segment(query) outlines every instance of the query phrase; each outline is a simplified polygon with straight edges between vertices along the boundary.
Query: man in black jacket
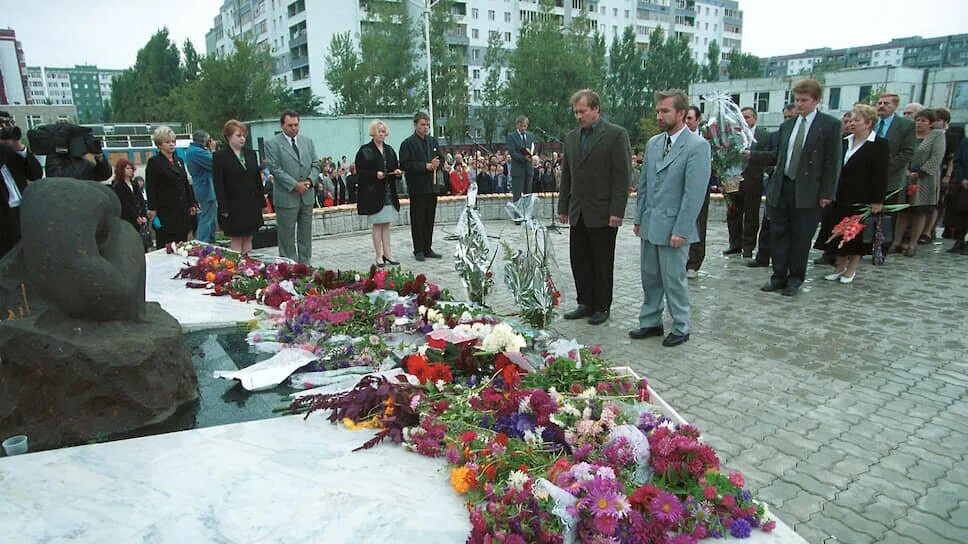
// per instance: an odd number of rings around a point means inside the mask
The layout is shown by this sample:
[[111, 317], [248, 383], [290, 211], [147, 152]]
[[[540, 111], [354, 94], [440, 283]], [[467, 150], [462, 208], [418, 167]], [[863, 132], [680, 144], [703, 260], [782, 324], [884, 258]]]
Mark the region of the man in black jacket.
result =
[[423, 261], [427, 258], [441, 258], [441, 255], [433, 251], [432, 242], [437, 199], [434, 185], [437, 173], [444, 163], [444, 159], [440, 152], [437, 140], [430, 133], [430, 117], [425, 113], [419, 112], [414, 115], [413, 121], [416, 132], [401, 143], [399, 153], [401, 169], [405, 172], [410, 204], [411, 230], [415, 260]]
[[39, 179], [43, 176], [43, 169], [36, 157], [26, 149], [19, 139], [0, 141], [0, 257], [4, 256], [20, 239], [20, 208], [23, 193], [29, 182]]

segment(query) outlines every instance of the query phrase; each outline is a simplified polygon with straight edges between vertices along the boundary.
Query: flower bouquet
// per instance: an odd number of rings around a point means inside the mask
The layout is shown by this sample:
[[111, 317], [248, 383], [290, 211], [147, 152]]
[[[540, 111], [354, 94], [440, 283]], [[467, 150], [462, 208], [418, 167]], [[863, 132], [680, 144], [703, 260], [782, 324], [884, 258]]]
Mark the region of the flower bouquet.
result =
[[493, 285], [493, 278], [490, 269], [496, 255], [489, 244], [484, 225], [477, 211], [470, 206], [466, 206], [462, 212], [457, 225], [457, 234], [458, 238], [455, 256], [455, 268], [465, 288], [469, 301], [486, 307], [486, 299]]
[[546, 328], [553, 318], [560, 298], [560, 293], [557, 289], [551, 276], [550, 268], [553, 261], [550, 252], [552, 248], [547, 229], [532, 219], [537, 196], [532, 194], [523, 197], [513, 205], [518, 217], [523, 217], [523, 249], [515, 249], [508, 243], [502, 241], [506, 262], [504, 272], [505, 283], [519, 307], [524, 318], [531, 326], [541, 329]]
[[737, 192], [743, 178], [741, 173], [745, 163], [741, 152], [748, 149], [754, 141], [754, 136], [743, 118], [739, 108], [726, 93], [720, 93], [710, 96], [703, 96], [708, 107], [707, 120], [701, 128], [702, 135], [710, 142], [712, 157], [712, 170], [726, 193]]

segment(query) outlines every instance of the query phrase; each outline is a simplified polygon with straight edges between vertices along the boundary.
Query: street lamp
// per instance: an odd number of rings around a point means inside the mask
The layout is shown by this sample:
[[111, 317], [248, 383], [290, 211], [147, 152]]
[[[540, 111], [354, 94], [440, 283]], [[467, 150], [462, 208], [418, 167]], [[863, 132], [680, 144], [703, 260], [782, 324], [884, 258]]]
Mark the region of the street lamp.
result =
[[431, 68], [430, 31], [430, 16], [432, 8], [438, 4], [441, 0], [423, 0], [422, 2], [417, 0], [410, 0], [411, 3], [423, 10], [424, 26], [425, 48], [426, 60], [427, 64], [426, 71], [428, 95], [428, 114], [430, 118], [430, 130], [431, 136], [434, 132], [435, 120], [433, 110], [432, 75]]

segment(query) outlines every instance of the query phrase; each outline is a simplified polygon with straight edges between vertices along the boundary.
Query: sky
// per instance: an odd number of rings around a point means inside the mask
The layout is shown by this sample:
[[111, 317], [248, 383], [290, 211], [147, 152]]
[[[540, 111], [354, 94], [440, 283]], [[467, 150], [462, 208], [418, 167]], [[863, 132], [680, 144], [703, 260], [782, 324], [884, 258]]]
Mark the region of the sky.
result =
[[[124, 69], [134, 64], [137, 52], [160, 27], [167, 26], [171, 39], [180, 47], [186, 38], [191, 39], [199, 53], [205, 53], [205, 34], [211, 27], [223, 0], [168, 0], [151, 2], [143, 0], [101, 0], [94, 2], [71, 0], [0, 0], [0, 28], [13, 28], [22, 44], [28, 65], [67, 67], [77, 64], [95, 64], [102, 68]], [[809, 48], [828, 47], [837, 48], [886, 42], [893, 38], [917, 35], [928, 37], [968, 32], [968, 0], [800, 0], [738, 0], [744, 15], [743, 50], [759, 56], [767, 56], [797, 53]], [[624, 3], [628, 0], [600, 0], [607, 6], [609, 2]], [[332, 0], [310, 0], [321, 4]]]

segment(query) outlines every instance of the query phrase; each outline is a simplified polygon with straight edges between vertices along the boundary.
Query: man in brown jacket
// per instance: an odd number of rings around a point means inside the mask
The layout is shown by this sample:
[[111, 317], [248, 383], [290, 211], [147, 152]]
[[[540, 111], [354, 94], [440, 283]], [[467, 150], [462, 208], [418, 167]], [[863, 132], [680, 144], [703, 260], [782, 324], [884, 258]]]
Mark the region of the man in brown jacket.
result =
[[611, 305], [616, 234], [622, 223], [627, 203], [631, 172], [631, 160], [629, 139], [625, 129], [601, 119], [600, 98], [593, 90], [583, 89], [572, 95], [571, 103], [579, 127], [565, 137], [565, 155], [562, 169], [558, 209], [560, 222], [570, 224], [570, 260], [577, 293], [578, 307], [563, 316], [567, 319], [578, 319], [587, 317], [590, 324], [599, 325], [608, 319]]

